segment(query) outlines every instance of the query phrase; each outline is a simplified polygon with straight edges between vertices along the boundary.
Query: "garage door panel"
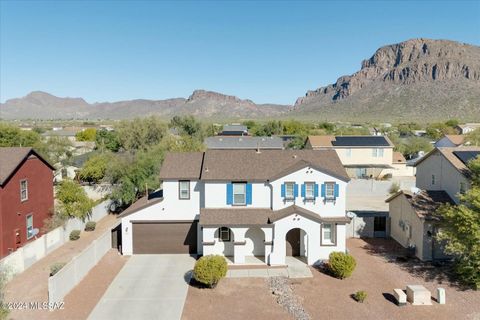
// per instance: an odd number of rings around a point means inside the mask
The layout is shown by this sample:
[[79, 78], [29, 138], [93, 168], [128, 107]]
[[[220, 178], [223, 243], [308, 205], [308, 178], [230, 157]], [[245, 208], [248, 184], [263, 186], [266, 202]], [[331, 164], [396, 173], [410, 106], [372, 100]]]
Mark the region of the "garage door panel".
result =
[[133, 222], [133, 254], [139, 254], [197, 254], [197, 221], [189, 221], [187, 222]]

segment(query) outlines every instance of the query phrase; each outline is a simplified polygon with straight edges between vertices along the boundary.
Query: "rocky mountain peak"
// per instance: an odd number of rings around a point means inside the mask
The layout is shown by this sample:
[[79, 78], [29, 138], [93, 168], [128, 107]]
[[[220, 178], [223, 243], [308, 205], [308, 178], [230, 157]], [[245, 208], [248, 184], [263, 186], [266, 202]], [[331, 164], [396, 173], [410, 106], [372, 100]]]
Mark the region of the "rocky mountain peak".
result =
[[189, 102], [197, 100], [210, 100], [222, 102], [239, 103], [245, 102], [254, 104], [251, 100], [243, 100], [235, 96], [227, 95], [219, 93], [213, 91], [199, 90], [195, 90], [189, 97], [187, 100]]

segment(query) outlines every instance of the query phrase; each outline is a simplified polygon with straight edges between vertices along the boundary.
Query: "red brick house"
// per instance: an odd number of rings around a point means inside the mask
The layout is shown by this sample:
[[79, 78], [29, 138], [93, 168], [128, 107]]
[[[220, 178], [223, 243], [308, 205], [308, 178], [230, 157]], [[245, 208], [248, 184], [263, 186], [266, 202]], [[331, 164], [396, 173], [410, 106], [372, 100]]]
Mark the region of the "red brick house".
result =
[[54, 168], [31, 148], [19, 147], [0, 148], [0, 258], [7, 255], [35, 238], [35, 229], [38, 229], [41, 236], [44, 220], [49, 217], [54, 206], [53, 173]]

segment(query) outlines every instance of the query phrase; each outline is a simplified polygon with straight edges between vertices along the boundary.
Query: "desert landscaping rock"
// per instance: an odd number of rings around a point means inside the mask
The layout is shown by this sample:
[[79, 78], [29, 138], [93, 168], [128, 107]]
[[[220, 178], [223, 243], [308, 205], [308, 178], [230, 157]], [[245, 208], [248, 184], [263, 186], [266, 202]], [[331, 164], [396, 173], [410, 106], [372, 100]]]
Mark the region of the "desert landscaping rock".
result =
[[267, 279], [267, 281], [272, 292], [277, 298], [277, 303], [284, 307], [289, 313], [293, 315], [294, 319], [303, 320], [308, 320], [312, 318], [309, 315], [304, 309], [298, 297], [296, 297], [290, 284], [288, 279], [285, 277], [272, 277]]

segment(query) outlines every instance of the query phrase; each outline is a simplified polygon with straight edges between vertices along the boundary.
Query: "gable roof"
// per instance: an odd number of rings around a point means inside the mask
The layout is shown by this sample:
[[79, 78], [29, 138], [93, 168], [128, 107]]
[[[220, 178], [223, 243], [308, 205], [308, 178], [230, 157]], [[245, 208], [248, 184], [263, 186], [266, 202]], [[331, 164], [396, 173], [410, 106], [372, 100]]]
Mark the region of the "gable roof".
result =
[[247, 126], [238, 124], [232, 124], [228, 125], [224, 125], [223, 128], [223, 132], [236, 132], [238, 131], [247, 132], [248, 130]]
[[311, 166], [320, 171], [347, 182], [350, 180], [337, 155], [336, 151], [332, 150], [263, 150], [259, 153], [254, 150], [207, 150], [205, 153], [201, 176], [201, 180], [210, 181], [220, 181], [224, 180], [235, 181], [264, 181], [271, 180], [281, 174], [285, 175], [307, 166]]
[[118, 215], [117, 218], [121, 218], [132, 214], [139, 211], [147, 208], [163, 201], [163, 192], [161, 189], [160, 191], [156, 191], [145, 196], [139, 199], [132, 204]]
[[444, 137], [448, 139], [450, 141], [455, 145], [458, 146], [464, 143], [465, 137], [464, 135], [445, 135]]
[[435, 148], [414, 164], [415, 167], [426, 160], [428, 158], [435, 153], [439, 153], [447, 160], [461, 173], [468, 178], [471, 173], [469, 169], [466, 165], [454, 152], [464, 152], [468, 151], [471, 152], [480, 151], [480, 147], [472, 146], [463, 146], [461, 147], [445, 147]]
[[385, 136], [309, 136], [308, 139], [313, 147], [393, 147], [393, 145], [389, 139]]
[[0, 187], [6, 184], [10, 178], [23, 163], [26, 160], [31, 156], [36, 157], [48, 166], [51, 170], [55, 170], [55, 168], [39, 155], [33, 149], [29, 147], [0, 147]]
[[208, 149], [258, 149], [284, 149], [283, 140], [279, 137], [274, 136], [270, 137], [234, 136], [213, 136], [205, 139], [205, 143]]
[[407, 162], [405, 158], [401, 152], [399, 152], [395, 151], [394, 153], [393, 151], [393, 164], [397, 163], [405, 163]]
[[164, 180], [173, 179], [178, 179], [197, 180], [200, 178], [204, 152], [171, 152], [171, 153], [167, 153], [163, 162], [160, 172], [160, 179]]
[[405, 191], [400, 191], [387, 199], [386, 202], [390, 202], [394, 199], [401, 195], [405, 197], [419, 218], [424, 219], [435, 219], [434, 214], [437, 209], [443, 204], [456, 204], [444, 190], [437, 191], [429, 190], [421, 190], [420, 192], [416, 193]]

